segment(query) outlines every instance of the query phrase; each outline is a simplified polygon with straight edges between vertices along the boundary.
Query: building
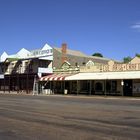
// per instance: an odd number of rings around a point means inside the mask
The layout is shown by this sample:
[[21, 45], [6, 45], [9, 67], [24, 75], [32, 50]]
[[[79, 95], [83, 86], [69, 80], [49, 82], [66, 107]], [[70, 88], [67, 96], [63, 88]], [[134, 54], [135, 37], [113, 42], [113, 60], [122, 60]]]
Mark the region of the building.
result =
[[20, 51], [13, 55], [9, 55], [5, 52], [1, 55], [0, 60], [0, 90], [6, 92], [6, 91], [11, 92], [22, 92], [31, 93], [38, 86], [37, 92], [42, 93], [51, 93], [62, 94], [64, 93], [71, 94], [102, 95], [110, 95], [133, 96], [140, 96], [140, 58], [138, 57], [133, 58], [130, 63], [123, 63], [115, 61], [110, 59], [90, 56], [86, 55], [82, 52], [68, 49], [66, 44], [62, 44], [61, 48], [52, 47], [47, 44], [42, 48], [35, 50], [30, 51], [23, 48]]
[[50, 74], [53, 72], [52, 66], [53, 56], [53, 50], [50, 46], [46, 44], [43, 48], [36, 50], [29, 51], [23, 48], [17, 53], [13, 55], [9, 55], [5, 52], [1, 55], [0, 60], [0, 66], [2, 70], [3, 76], [4, 74], [4, 79], [1, 79], [0, 82], [0, 90], [5, 92], [6, 91], [10, 92], [14, 91], [19, 92], [24, 92], [28, 93], [32, 91], [33, 90], [34, 80], [39, 77]]
[[[94, 65], [91, 60], [87, 62], [85, 66], [83, 66], [79, 67], [79, 72], [75, 73], [55, 73], [51, 75], [47, 76], [41, 78], [40, 81], [43, 82], [47, 81], [46, 88], [46, 89], [51, 89], [49, 91], [47, 90], [46, 93], [58, 93], [76, 94], [97, 95], [110, 95], [131, 96], [140, 96], [140, 59], [139, 57], [135, 57], [128, 63], [122, 63], [111, 60], [106, 64], [101, 63], [97, 65]], [[66, 66], [66, 61], [65, 64]]]
[[[67, 48], [67, 44], [63, 43], [61, 48], [52, 47], [47, 44], [42, 48], [40, 49], [30, 51], [26, 49], [22, 48], [20, 51], [13, 55], [8, 55], [5, 51], [0, 57], [0, 67], [1, 67], [4, 77], [5, 78], [0, 80], [0, 90], [5, 92], [6, 91], [10, 92], [14, 91], [19, 92], [24, 92], [29, 93], [33, 91], [34, 87], [34, 81], [44, 76], [49, 75], [53, 73], [76, 73], [80, 71], [80, 66], [85, 66], [85, 65], [88, 61], [92, 61], [94, 65], [97, 65], [102, 63], [106, 65], [109, 60], [110, 59], [103, 58], [99, 58], [91, 56], [88, 56], [79, 51], [71, 50]], [[40, 91], [41, 87], [39, 87]]]
[[66, 61], [70, 63], [71, 66], [84, 66], [86, 65], [88, 61], [92, 61], [93, 63], [93, 64], [97, 65], [98, 64], [107, 64], [110, 59], [102, 57], [98, 57], [92, 56], [87, 55], [79, 51], [73, 50], [68, 49], [67, 44], [63, 43], [65, 44], [62, 44], [61, 48], [58, 48], [54, 47], [53, 50], [53, 57], [54, 55], [53, 66], [55, 68], [60, 68], [62, 64]]

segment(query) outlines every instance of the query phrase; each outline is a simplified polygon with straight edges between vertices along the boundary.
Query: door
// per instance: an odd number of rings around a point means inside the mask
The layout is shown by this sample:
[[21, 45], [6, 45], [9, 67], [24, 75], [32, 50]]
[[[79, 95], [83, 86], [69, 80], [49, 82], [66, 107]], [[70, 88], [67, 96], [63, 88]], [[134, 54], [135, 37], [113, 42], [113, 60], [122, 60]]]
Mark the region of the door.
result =
[[123, 91], [124, 96], [132, 96], [132, 80], [124, 80], [124, 84]]

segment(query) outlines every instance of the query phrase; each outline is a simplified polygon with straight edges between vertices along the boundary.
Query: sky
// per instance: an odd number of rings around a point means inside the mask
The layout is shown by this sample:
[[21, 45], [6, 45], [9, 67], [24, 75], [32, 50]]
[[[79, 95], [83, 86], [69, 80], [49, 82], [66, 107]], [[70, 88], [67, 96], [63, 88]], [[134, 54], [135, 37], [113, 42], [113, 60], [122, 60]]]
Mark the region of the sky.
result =
[[117, 60], [121, 60], [127, 56], [134, 57], [136, 53], [140, 53], [140, 0], [0, 0], [0, 55], [5, 51], [9, 54], [15, 54], [22, 48], [29, 50], [37, 49], [43, 47], [46, 43], [52, 46], [61, 47], [61, 43], [67, 43], [69, 49], [78, 50], [88, 55], [98, 52], [103, 54], [103, 56], [109, 58]]

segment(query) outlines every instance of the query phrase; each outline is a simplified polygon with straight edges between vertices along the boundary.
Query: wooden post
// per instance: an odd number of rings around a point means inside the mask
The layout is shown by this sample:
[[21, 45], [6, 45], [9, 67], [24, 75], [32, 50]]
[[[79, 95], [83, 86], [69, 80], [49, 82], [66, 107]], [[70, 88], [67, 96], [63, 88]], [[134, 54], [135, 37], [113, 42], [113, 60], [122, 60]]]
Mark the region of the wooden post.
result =
[[9, 75], [9, 94], [10, 92], [10, 73]]
[[61, 83], [61, 90], [60, 90], [62, 94], [63, 92], [63, 82], [61, 81], [60, 85]]
[[92, 81], [90, 79], [89, 83], [90, 81], [89, 86], [89, 93], [91, 96], [92, 85]]
[[26, 78], [26, 92], [28, 95], [28, 73], [27, 71]]
[[55, 81], [52, 81], [52, 90], [51, 94], [54, 94], [55, 86]]
[[50, 94], [51, 92], [51, 80], [50, 82]]
[[106, 79], [104, 82], [104, 93], [106, 97]]
[[79, 88], [79, 83], [77, 79], [77, 94], [78, 96]]
[[5, 73], [4, 75], [4, 94], [5, 92]]
[[124, 87], [124, 82], [125, 81], [121, 80], [121, 84], [122, 92], [122, 96], [124, 96], [124, 90], [123, 92], [124, 88], [123, 85]]
[[17, 87], [17, 93], [19, 93], [19, 73], [17, 73], [17, 83], [16, 81]]
[[63, 82], [64, 85], [63, 92], [65, 95], [65, 81], [63, 81], [64, 83]]
[[69, 85], [70, 86], [69, 89], [70, 89], [69, 93], [71, 94], [72, 85], [72, 81], [68, 81], [70, 82]]

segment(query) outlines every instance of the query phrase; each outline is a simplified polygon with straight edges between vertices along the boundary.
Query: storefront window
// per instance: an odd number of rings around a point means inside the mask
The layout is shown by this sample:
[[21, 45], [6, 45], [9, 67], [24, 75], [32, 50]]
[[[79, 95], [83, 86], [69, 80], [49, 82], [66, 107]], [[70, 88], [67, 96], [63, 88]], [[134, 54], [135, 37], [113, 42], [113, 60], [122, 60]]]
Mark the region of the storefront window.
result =
[[109, 92], [111, 91], [111, 81], [107, 81], [106, 84], [106, 91]]
[[81, 90], [83, 91], [88, 90], [88, 85], [87, 81], [81, 81]]
[[102, 82], [97, 82], [95, 85], [95, 91], [103, 91], [103, 86]]
[[112, 90], [113, 92], [117, 91], [117, 81], [112, 81]]
[[117, 81], [107, 81], [106, 84], [106, 91], [109, 92], [116, 92], [117, 90]]

